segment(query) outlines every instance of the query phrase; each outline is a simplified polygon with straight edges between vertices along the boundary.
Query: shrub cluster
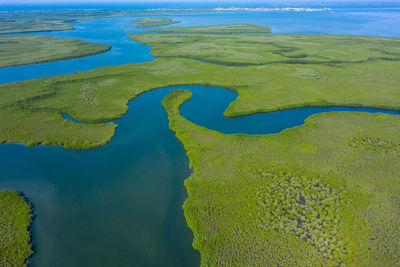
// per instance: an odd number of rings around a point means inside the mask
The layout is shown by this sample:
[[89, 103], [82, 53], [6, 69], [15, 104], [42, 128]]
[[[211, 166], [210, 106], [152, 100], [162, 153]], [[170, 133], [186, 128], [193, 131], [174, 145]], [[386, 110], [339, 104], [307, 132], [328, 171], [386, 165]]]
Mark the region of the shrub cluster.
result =
[[95, 85], [91, 84], [84, 84], [81, 88], [81, 95], [80, 93], [81, 98], [85, 100], [86, 102], [87, 103], [93, 105], [98, 105], [98, 100], [92, 96], [95, 91], [96, 90]]
[[346, 190], [335, 188], [323, 183], [321, 179], [317, 178], [310, 179], [304, 176], [299, 177], [292, 173], [285, 173], [277, 171], [269, 172], [260, 171], [259, 174], [263, 179], [267, 179], [273, 181], [268, 184], [260, 188], [257, 194], [258, 200], [258, 206], [259, 224], [262, 228], [273, 229], [279, 232], [292, 233], [317, 249], [326, 258], [337, 262], [341, 262], [346, 251], [346, 247], [340, 227], [344, 207], [348, 205], [349, 202]]
[[30, 243], [30, 233], [28, 228], [32, 221], [32, 207], [18, 192], [9, 190], [2, 190], [0, 193], [0, 266], [25, 266], [25, 262], [33, 252]]
[[362, 150], [366, 149], [367, 150], [381, 150], [385, 151], [394, 150], [399, 150], [400, 152], [400, 143], [395, 143], [391, 141], [385, 140], [383, 140], [377, 137], [363, 137], [361, 138], [351, 138], [349, 144], [351, 147], [358, 148]]

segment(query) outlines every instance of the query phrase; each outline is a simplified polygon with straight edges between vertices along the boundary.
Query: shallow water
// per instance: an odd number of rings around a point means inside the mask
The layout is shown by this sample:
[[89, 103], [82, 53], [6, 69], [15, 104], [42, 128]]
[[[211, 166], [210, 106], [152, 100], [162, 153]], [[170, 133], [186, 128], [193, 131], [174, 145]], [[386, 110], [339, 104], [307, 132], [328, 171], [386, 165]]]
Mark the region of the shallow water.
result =
[[[270, 12], [239, 12], [217, 13], [188, 14], [167, 16], [177, 20], [183, 23], [165, 26], [159, 28], [244, 23], [253, 23], [272, 27], [272, 33], [283, 34], [296, 33], [315, 34], [344, 34], [400, 37], [400, 5], [388, 7], [332, 7], [330, 12], [286, 12], [282, 11]], [[32, 33], [36, 34], [44, 34], [62, 38], [76, 38], [91, 42], [106, 44], [112, 46], [111, 50], [102, 54], [83, 58], [47, 63], [5, 68], [0, 68], [0, 83], [5, 83], [30, 79], [84, 71], [106, 66], [154, 61], [154, 57], [150, 56], [150, 48], [126, 37], [129, 33], [140, 33], [147, 30], [139, 28], [129, 22], [141, 16], [130, 16], [93, 20], [75, 24], [76, 30], [67, 31]]]
[[[128, 114], [116, 122], [119, 126], [112, 141], [104, 147], [89, 151], [70, 151], [56, 147], [44, 147], [28, 148], [23, 145], [0, 145], [0, 188], [22, 191], [34, 205], [35, 219], [32, 228], [32, 240], [36, 252], [30, 261], [31, 266], [198, 266], [201, 258], [191, 247], [193, 235], [186, 225], [181, 206], [187, 195], [182, 183], [190, 174], [184, 149], [168, 128], [167, 116], [161, 105], [162, 98], [173, 88], [164, 88], [141, 95], [130, 103]], [[400, 36], [399, 18], [394, 15], [397, 11], [390, 11], [347, 8], [331, 13], [295, 13], [285, 12], [265, 13], [197, 14], [169, 16], [183, 21], [179, 26], [190, 26], [232, 23], [255, 23], [272, 26], [275, 33], [339, 33]], [[0, 83], [92, 69], [102, 66], [151, 61], [150, 49], [125, 37], [128, 33], [142, 31], [129, 23], [134, 17], [96, 20], [77, 24], [77, 31], [51, 32], [52, 36], [77, 38], [100, 43], [110, 44], [114, 47], [107, 53], [91, 57], [59, 62], [0, 69]], [[226, 133], [276, 133], [290, 127], [301, 125], [309, 115], [331, 110], [356, 110], [347, 108], [306, 108], [230, 119], [221, 116], [227, 105], [236, 98], [236, 94], [221, 88], [194, 86], [178, 86], [193, 91], [193, 98], [182, 106], [182, 114], [195, 123]], [[361, 109], [368, 112], [379, 111], [372, 109]]]

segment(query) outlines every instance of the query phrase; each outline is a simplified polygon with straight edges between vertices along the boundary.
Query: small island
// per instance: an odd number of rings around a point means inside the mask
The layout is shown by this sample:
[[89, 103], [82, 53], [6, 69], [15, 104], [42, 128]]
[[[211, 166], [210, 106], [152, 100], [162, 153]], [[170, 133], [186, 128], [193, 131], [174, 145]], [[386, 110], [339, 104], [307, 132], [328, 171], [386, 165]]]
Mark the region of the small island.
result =
[[181, 21], [170, 19], [172, 18], [162, 17], [147, 17], [143, 18], [139, 18], [131, 22], [134, 24], [137, 24], [137, 28], [148, 28], [164, 26], [181, 23]]
[[18, 35], [16, 36], [0, 36], [0, 68], [15, 66], [42, 63], [77, 58], [89, 56], [106, 52], [112, 47], [106, 45], [91, 43], [77, 39], [63, 38], [56, 38], [44, 35]]

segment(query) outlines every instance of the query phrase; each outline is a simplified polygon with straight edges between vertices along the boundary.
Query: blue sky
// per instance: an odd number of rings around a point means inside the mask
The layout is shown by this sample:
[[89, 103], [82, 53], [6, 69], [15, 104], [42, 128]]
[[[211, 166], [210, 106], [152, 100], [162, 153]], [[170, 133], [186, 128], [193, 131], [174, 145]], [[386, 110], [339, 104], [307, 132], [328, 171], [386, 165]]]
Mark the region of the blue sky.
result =
[[359, 5], [380, 4], [400, 4], [400, 0], [252, 0], [248, 1], [232, 0], [148, 0], [150, 1], [142, 0], [66, 0], [0, 0], [0, 5], [3, 6], [7, 5], [14, 6], [30, 5], [31, 6], [36, 4], [41, 5], [46, 5], [51, 4], [67, 6], [69, 5], [73, 6], [80, 5], [91, 7], [97, 3], [109, 6], [116, 6], [119, 4], [132, 5], [131, 8], [135, 8], [134, 5], [157, 4], [168, 3], [175, 4], [178, 9], [179, 5], [183, 5], [187, 8], [190, 3], [197, 3], [202, 6], [206, 5], [208, 6], [214, 3], [217, 7], [219, 3], [225, 6], [238, 6], [245, 7], [247, 2], [252, 8], [256, 5], [259, 7], [275, 5], [273, 4], [288, 6], [292, 5], [303, 6], [305, 7], [313, 5], [336, 4], [334, 3], [352, 5], [353, 4]]
[[[213, 3], [211, 2], [224, 3], [239, 3], [244, 4], [244, 1], [214, 0], [168, 0], [154, 0], [150, 1], [136, 0], [119, 0], [115, 1], [109, 0], [83, 0], [85, 1], [79, 0], [0, 0], [0, 3], [5, 4], [30, 3], [34, 4], [35, 3], [61, 3], [65, 4], [72, 3], [86, 3], [90, 2], [95, 3], [147, 3], [152, 2], [154, 3], [157, 2], [161, 3], [164, 2], [166, 3], [171, 2], [178, 3], [201, 2], [208, 2]], [[389, 2], [394, 2], [396, 1], [378, 0], [369, 1], [363, 0], [286, 0], [282, 1], [276, 0], [270, 0], [264, 1], [256, 0], [254, 1], [248, 1], [251, 3], [258, 3], [273, 4], [275, 3], [280, 4], [285, 3], [283, 4], [290, 3], [311, 3], [316, 4], [314, 3], [335, 2], [341, 2], [345, 3], [350, 2], [356, 3], [355, 2], [361, 3], [370, 2], [382, 2], [380, 3]]]

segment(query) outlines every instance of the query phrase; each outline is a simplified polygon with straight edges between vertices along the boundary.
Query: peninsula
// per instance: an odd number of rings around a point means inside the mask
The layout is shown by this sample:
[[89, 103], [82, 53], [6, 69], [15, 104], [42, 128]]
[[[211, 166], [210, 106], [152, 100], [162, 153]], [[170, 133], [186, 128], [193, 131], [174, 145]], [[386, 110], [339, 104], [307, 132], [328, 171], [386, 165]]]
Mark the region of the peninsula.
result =
[[15, 36], [0, 36], [0, 68], [6, 67], [42, 63], [90, 56], [108, 51], [112, 47], [106, 45], [91, 43], [76, 39], [62, 38], [56, 38], [44, 35], [19, 35]]

